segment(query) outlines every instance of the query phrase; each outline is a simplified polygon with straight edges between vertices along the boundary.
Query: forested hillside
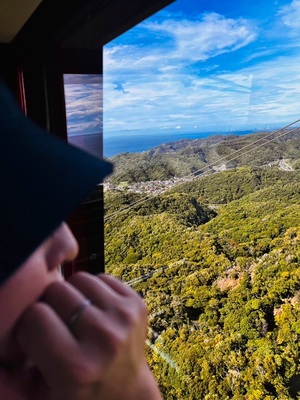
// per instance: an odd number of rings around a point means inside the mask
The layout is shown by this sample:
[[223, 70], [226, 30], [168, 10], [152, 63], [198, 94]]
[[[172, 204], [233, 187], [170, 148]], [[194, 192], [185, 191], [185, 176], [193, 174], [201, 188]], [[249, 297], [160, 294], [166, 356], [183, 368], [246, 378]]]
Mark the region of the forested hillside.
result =
[[123, 181], [132, 182], [137, 182], [153, 180], [166, 180], [175, 176], [182, 177], [195, 173], [211, 172], [235, 168], [241, 166], [265, 166], [271, 163], [277, 166], [281, 159], [288, 159], [291, 166], [295, 169], [299, 168], [300, 140], [299, 129], [291, 131], [283, 131], [273, 134], [269, 132], [252, 134], [241, 136], [214, 136], [204, 139], [186, 139], [164, 144], [153, 149], [142, 153], [124, 153], [111, 158], [115, 168], [115, 174], [108, 179], [115, 184]]
[[[148, 197], [146, 202], [144, 194], [124, 191], [105, 191], [106, 219], [106, 259], [107, 271], [117, 275], [137, 289], [145, 299], [149, 307], [150, 323], [147, 356], [167, 400], [235, 399], [262, 400], [300, 398], [300, 268], [300, 170], [282, 171], [275, 166], [261, 167], [255, 165], [236, 168], [182, 184], [163, 194]], [[289, 158], [296, 160], [299, 155], [299, 142], [296, 138], [281, 142], [282, 146], [289, 149]], [[265, 161], [256, 157], [255, 164], [265, 165]], [[144, 166], [145, 175], [150, 176], [150, 171]], [[124, 172], [124, 181], [131, 179]], [[220, 146], [219, 141], [211, 146]]]

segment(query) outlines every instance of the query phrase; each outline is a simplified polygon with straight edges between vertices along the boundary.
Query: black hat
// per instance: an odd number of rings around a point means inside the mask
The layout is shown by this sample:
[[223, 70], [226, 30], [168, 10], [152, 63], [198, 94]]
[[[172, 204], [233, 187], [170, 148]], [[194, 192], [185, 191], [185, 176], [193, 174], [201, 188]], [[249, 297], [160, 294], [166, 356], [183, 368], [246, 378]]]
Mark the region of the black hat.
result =
[[16, 270], [29, 256], [70, 214], [97, 184], [101, 183], [106, 175], [112, 172], [112, 164], [92, 156], [57, 138], [37, 126], [24, 115], [13, 96], [0, 80], [0, 246], [0, 284]]

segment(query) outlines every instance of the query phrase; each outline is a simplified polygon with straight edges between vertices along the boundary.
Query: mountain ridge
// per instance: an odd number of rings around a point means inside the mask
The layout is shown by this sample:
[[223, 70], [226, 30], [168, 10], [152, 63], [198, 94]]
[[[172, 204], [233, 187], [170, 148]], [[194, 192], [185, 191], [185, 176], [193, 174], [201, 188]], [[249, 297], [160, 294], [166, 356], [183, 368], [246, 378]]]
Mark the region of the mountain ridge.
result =
[[281, 160], [288, 160], [292, 170], [300, 168], [299, 156], [300, 152], [300, 129], [294, 130], [285, 130], [277, 133], [263, 132], [248, 134], [244, 136], [227, 135], [229, 136], [217, 135], [202, 139], [184, 139], [167, 143], [141, 153], [125, 153], [115, 156], [110, 159], [114, 164], [115, 168], [114, 173], [107, 181], [116, 184], [124, 181], [129, 183], [171, 179], [175, 177], [183, 177], [188, 175], [206, 173], [236, 168], [240, 166], [266, 166], [279, 164]]
[[[171, 400], [224, 399], [274, 400], [279, 399], [293, 400], [299, 398], [300, 358], [300, 196], [299, 131], [294, 131], [267, 143], [267, 135], [257, 134], [242, 138], [215, 138], [198, 143], [187, 141], [164, 145], [164, 152], [156, 148], [138, 155], [119, 155], [118, 177], [123, 183], [112, 190], [105, 190], [106, 270], [131, 285], [143, 296], [148, 308], [150, 326], [146, 350], [149, 364], [153, 370], [165, 398]], [[172, 168], [181, 170], [183, 175], [197, 162], [210, 170], [208, 176], [196, 175], [195, 179], [183, 181], [160, 192], [160, 186], [142, 184], [144, 178], [155, 178], [155, 167], [159, 165], [161, 177], [167, 180]], [[240, 148], [244, 154], [240, 160], [229, 161]], [[141, 184], [128, 185], [130, 178]], [[142, 188], [149, 188], [148, 192], [138, 191]], [[223, 171], [217, 166], [225, 164]]]

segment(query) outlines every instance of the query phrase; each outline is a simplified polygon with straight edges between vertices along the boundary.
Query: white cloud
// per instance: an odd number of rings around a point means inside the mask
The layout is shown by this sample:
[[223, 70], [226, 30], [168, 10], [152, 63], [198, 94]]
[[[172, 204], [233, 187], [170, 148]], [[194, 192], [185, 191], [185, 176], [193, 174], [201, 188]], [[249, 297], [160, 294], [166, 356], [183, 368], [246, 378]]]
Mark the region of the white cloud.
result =
[[236, 20], [226, 18], [216, 13], [204, 14], [201, 19], [197, 21], [183, 20], [175, 20], [169, 19], [162, 22], [145, 22], [141, 25], [150, 32], [157, 32], [172, 39], [167, 45], [161, 46], [160, 42], [154, 43], [152, 47], [144, 47], [137, 45], [130, 45], [110, 44], [104, 47], [104, 55], [105, 71], [112, 73], [115, 71], [136, 69], [140, 72], [154, 68], [164, 72], [180, 68], [196, 61], [203, 61], [216, 56], [227, 52], [234, 51], [245, 46], [256, 39], [257, 35], [257, 29], [251, 22], [241, 18]]
[[283, 23], [290, 28], [295, 29], [299, 29], [300, 27], [300, 0], [293, 0], [290, 4], [285, 6], [280, 10], [279, 14], [280, 16], [281, 14]]
[[[94, 131], [100, 132], [102, 129], [103, 106], [102, 101], [102, 83], [100, 83], [100, 78], [96, 76], [89, 77], [88, 74], [84, 79], [79, 75], [70, 75], [66, 81], [65, 79], [65, 99], [66, 103], [67, 125], [69, 134], [87, 133], [96, 132]], [[86, 83], [87, 81], [92, 82], [98, 82], [96, 83]]]
[[[225, 82], [201, 79], [187, 68], [191, 64], [197, 61], [203, 61], [226, 52], [234, 51], [248, 44], [256, 38], [257, 30], [253, 24], [244, 19], [229, 19], [215, 13], [202, 15], [197, 21], [167, 19], [160, 23], [156, 22], [143, 22], [142, 28], [168, 39], [164, 46], [159, 43], [144, 47], [139, 45], [112, 43], [104, 47], [104, 128], [106, 132], [130, 126], [133, 130], [141, 128], [141, 119], [144, 127], [154, 125], [158, 127], [168, 126], [172, 119], [177, 121], [178, 127], [181, 120], [191, 121], [191, 126], [201, 118], [211, 120], [204, 115], [208, 102], [218, 104], [220, 99], [225, 97], [221, 89], [234, 90], [247, 91], [246, 97], [249, 97], [249, 77], [241, 76], [232, 77], [231, 82]], [[116, 81], [126, 89], [126, 93], [114, 90]], [[215, 65], [211, 67], [203, 67], [212, 70], [219, 66]]]
[[173, 51], [171, 50], [168, 56], [174, 59], [184, 59], [196, 61], [203, 61], [229, 51], [233, 51], [245, 46], [257, 38], [257, 30], [254, 25], [245, 19], [241, 18], [235, 20], [230, 18], [226, 18], [219, 14], [215, 13], [203, 14], [201, 21], [179, 20], [166, 20], [160, 23], [149, 22], [144, 24], [148, 29], [165, 33], [174, 37], [176, 43], [176, 47]]
[[[261, 36], [258, 41], [259, 49], [251, 47], [247, 56], [242, 59], [237, 58], [234, 66], [235, 72], [226, 72], [226, 64], [223, 72], [212, 58], [218, 55], [234, 51], [255, 41], [259, 32], [252, 22], [242, 19], [225, 18], [217, 13], [203, 15], [198, 21], [168, 19], [162, 22], [146, 22], [142, 24], [143, 28], [156, 33], [161, 37], [167, 38], [163, 45], [159, 43], [152, 46], [123, 45], [111, 43], [104, 50], [104, 129], [106, 133], [124, 129], [174, 129], [179, 126], [181, 131], [192, 129], [206, 130], [218, 128], [222, 131], [229, 127], [255, 126], [266, 123], [283, 123], [297, 119], [300, 100], [300, 77], [299, 70], [300, 57], [295, 50], [284, 56], [275, 56], [282, 42], [285, 46], [287, 41], [281, 41], [276, 49], [262, 46]], [[281, 10], [281, 18], [292, 18], [292, 13], [300, 9], [300, 0], [294, 0], [289, 6]], [[126, 93], [114, 90], [116, 80], [126, 89]], [[210, 59], [211, 63], [197, 64], [197, 69], [192, 65], [197, 61], [204, 61]]]
[[178, 119], [190, 119], [194, 117], [195, 116], [190, 115], [180, 114], [169, 114], [168, 116], [169, 118]]
[[116, 129], [143, 129], [154, 127], [158, 130], [167, 127], [176, 130], [176, 126], [181, 126], [181, 130], [186, 129], [194, 129], [195, 125], [200, 130], [219, 127], [221, 131], [227, 127], [252, 125], [252, 127], [260, 124], [271, 123], [285, 124], [286, 122], [296, 120], [299, 115], [300, 91], [300, 75], [298, 66], [300, 62], [300, 55], [291, 57], [287, 56], [267, 61], [230, 73], [220, 73], [210, 77], [202, 78], [192, 74], [188, 76], [192, 82], [190, 86], [184, 86], [182, 82], [182, 76], [169, 74], [162, 80], [155, 80], [151, 77], [147, 80], [141, 80], [137, 86], [133, 83], [128, 86], [129, 94], [120, 96], [108, 88], [104, 119], [105, 133]]
[[171, 71], [178, 70], [180, 67], [176, 65], [167, 65], [169, 66], [164, 66], [157, 69], [161, 72], [167, 72]]
[[249, 56], [246, 59], [242, 60], [246, 63], [253, 60], [257, 59], [257, 58], [270, 56], [276, 52], [276, 49], [267, 49], [265, 50], [261, 50], [254, 53]]

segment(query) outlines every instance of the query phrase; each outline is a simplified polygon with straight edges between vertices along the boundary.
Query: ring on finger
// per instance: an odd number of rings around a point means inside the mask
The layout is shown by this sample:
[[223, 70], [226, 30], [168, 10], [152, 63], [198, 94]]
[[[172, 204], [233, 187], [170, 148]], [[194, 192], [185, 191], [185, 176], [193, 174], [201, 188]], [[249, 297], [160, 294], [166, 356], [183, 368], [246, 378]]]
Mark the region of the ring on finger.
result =
[[72, 327], [78, 320], [82, 314], [85, 309], [92, 304], [90, 300], [89, 299], [85, 299], [78, 307], [77, 309], [71, 317], [69, 321], [69, 326]]

